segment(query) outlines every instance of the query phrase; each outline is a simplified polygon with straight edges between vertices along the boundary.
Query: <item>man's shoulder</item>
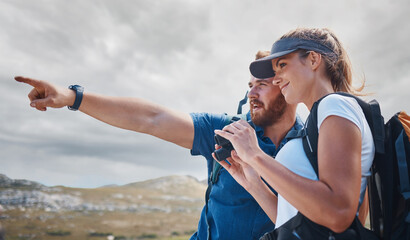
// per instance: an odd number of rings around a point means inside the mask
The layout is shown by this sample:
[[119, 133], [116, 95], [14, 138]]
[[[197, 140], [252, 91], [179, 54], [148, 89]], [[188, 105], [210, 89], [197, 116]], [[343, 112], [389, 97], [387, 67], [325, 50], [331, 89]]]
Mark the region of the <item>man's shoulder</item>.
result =
[[214, 134], [215, 136], [214, 130], [223, 128], [228, 120], [228, 114], [218, 114], [202, 112], [200, 113], [190, 113], [192, 119], [194, 124], [194, 138], [193, 145], [191, 151], [191, 155], [202, 155], [206, 157], [209, 161], [213, 161], [211, 154], [214, 150], [214, 143], [215, 145]]
[[219, 114], [203, 112], [199, 112], [201, 113], [190, 113], [196, 132], [205, 131], [212, 131], [216, 129], [222, 129], [225, 125], [229, 124], [230, 118], [230, 116], [225, 113]]
[[235, 121], [241, 119], [247, 120], [248, 118], [247, 114], [240, 114], [230, 115], [226, 113], [219, 113], [221, 114], [202, 112], [198, 112], [200, 113], [190, 113], [192, 120], [193, 118], [194, 124], [200, 123], [198, 124], [203, 124], [215, 126], [223, 126], [227, 125], [231, 123], [231, 121]]
[[198, 112], [193, 112], [195, 113], [190, 113], [190, 114], [194, 121], [211, 121], [213, 122], [224, 121], [226, 120], [228, 116], [226, 113], [222, 113], [218, 114], [216, 113]]

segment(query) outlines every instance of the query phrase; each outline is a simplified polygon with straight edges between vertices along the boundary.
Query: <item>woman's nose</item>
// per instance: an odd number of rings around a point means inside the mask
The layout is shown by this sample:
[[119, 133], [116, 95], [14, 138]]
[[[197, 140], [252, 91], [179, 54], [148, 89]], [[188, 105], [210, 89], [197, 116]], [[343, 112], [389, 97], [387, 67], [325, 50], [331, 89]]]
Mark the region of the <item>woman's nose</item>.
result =
[[281, 79], [279, 78], [275, 78], [277, 77], [273, 78], [272, 83], [274, 85], [279, 85], [281, 83]]

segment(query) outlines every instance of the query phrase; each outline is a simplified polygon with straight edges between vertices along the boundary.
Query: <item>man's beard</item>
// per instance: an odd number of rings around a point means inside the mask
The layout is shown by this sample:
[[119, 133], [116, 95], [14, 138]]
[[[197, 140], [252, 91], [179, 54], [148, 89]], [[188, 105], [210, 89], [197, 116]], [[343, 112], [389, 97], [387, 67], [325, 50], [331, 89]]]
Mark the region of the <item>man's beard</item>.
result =
[[[254, 114], [252, 108], [250, 109], [252, 122], [256, 125], [262, 127], [264, 127], [272, 125], [277, 122], [278, 122], [285, 112], [288, 105], [283, 95], [279, 94], [276, 98], [271, 100], [268, 104], [268, 108], [267, 110], [263, 109], [262, 112], [258, 112], [257, 114]], [[264, 107], [263, 103], [256, 99], [251, 101], [251, 102], [261, 104], [259, 105]]]

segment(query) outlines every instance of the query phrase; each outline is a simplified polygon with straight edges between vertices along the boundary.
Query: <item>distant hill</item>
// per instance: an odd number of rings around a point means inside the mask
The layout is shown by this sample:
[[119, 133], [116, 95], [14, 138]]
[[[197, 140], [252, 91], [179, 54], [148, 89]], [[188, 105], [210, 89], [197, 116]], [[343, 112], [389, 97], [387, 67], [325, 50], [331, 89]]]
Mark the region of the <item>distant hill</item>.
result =
[[22, 239], [56, 239], [55, 235], [67, 235], [69, 239], [86, 239], [90, 237], [105, 236], [109, 234], [126, 239], [139, 239], [149, 235], [152, 239], [175, 236], [183, 236], [188, 237], [196, 228], [200, 213], [204, 203], [204, 196], [207, 185], [189, 176], [171, 176], [140, 182], [132, 183], [121, 186], [111, 185], [93, 189], [71, 188], [59, 186], [55, 187], [48, 187], [33, 181], [11, 179], [0, 173], [0, 204], [3, 211], [0, 217], [8, 237]]
[[44, 187], [44, 185], [40, 184], [39, 183], [27, 180], [15, 179], [11, 179], [6, 176], [7, 175], [1, 174], [0, 175], [0, 188], [23, 188], [25, 187], [34, 189], [38, 189]]

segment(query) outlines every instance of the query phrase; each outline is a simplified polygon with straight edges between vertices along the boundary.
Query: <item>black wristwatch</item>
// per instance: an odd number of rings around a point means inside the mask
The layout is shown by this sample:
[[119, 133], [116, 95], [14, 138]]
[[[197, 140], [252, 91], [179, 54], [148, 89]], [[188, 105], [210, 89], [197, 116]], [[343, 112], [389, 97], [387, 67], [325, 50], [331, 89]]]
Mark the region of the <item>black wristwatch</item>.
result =
[[77, 111], [79, 108], [82, 101], [84, 89], [82, 86], [76, 85], [70, 85], [68, 88], [76, 92], [76, 96], [74, 104], [71, 106], [67, 106], [69, 110]]

